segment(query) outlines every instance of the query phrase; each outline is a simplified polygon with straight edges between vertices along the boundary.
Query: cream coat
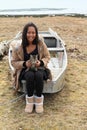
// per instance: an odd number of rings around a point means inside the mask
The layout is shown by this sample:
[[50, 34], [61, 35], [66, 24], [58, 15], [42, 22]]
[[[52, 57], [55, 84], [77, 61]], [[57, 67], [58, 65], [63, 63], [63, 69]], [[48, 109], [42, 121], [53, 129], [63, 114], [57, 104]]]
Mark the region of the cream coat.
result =
[[[14, 45], [13, 47], [12, 54], [12, 58], [11, 62], [14, 68], [15, 68], [15, 72], [13, 76], [14, 76], [14, 83], [16, 84], [14, 84], [16, 88], [16, 92], [18, 90], [20, 85], [18, 80], [19, 78], [20, 73], [23, 67], [24, 57], [22, 45], [15, 47]], [[44, 62], [44, 66], [47, 67], [47, 65], [50, 59], [50, 54], [45, 43], [42, 41], [41, 40], [38, 44], [38, 51], [40, 59], [41, 60]], [[13, 45], [15, 44], [14, 42]]]

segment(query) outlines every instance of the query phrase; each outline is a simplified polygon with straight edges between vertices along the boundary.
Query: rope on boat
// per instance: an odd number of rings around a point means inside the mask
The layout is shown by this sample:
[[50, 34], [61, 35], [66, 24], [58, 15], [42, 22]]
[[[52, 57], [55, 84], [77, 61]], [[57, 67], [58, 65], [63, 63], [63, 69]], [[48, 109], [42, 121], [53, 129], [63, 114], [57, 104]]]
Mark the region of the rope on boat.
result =
[[25, 93], [20, 96], [18, 96], [18, 97], [13, 99], [9, 101], [4, 103], [0, 103], [0, 106], [3, 106], [8, 105], [17, 101], [21, 98], [25, 96]]

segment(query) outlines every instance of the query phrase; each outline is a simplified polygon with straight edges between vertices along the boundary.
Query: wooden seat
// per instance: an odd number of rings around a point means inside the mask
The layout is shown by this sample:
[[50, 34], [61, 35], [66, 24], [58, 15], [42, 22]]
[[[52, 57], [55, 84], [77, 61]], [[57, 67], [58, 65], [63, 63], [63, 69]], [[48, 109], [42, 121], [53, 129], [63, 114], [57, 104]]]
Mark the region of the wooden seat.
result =
[[59, 52], [63, 52], [64, 50], [64, 48], [59, 48], [55, 47], [57, 48], [48, 48], [49, 51]]

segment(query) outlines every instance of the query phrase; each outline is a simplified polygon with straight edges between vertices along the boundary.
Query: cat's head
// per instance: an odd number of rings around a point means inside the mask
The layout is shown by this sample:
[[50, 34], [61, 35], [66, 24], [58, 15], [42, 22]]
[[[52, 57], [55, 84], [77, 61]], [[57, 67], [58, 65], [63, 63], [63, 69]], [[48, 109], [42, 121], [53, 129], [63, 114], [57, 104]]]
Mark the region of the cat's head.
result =
[[38, 55], [30, 55], [30, 60], [37, 60], [38, 59]]

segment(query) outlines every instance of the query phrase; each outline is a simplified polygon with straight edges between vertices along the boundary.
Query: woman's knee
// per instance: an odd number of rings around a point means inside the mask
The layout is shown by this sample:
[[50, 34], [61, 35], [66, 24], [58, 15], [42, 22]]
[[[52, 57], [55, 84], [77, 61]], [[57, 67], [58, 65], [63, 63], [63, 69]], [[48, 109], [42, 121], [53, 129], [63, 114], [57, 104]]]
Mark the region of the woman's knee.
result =
[[29, 71], [25, 73], [25, 79], [30, 79], [34, 80], [34, 72], [30, 71]]
[[43, 73], [40, 71], [36, 71], [35, 74], [35, 79], [40, 79], [38, 80], [43, 79]]

